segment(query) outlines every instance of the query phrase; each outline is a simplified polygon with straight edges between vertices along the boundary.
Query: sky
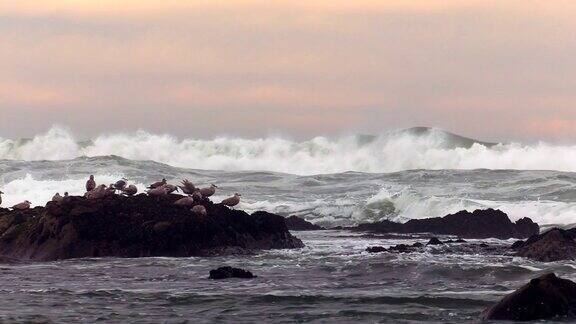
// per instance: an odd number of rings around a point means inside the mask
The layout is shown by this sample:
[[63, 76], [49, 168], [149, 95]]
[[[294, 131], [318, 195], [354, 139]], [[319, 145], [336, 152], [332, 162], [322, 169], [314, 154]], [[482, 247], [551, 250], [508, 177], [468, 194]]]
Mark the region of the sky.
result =
[[103, 133], [143, 129], [156, 133], [169, 133], [177, 136], [207, 138], [219, 135], [254, 137], [281, 134], [297, 138], [353, 133], [372, 133], [415, 126], [431, 126], [486, 140], [523, 140], [576, 141], [576, 0], [523, 1], [354, 0], [287, 0], [187, 1], [165, 0], [0, 0], [0, 137], [29, 137], [47, 130], [54, 124], [65, 126], [84, 139]]

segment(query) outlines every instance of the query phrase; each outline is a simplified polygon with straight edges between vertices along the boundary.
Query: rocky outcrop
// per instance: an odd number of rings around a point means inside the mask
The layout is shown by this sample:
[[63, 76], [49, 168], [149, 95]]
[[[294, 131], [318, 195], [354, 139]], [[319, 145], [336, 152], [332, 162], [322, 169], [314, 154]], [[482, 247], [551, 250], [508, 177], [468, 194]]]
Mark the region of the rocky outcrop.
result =
[[518, 256], [526, 257], [537, 261], [548, 262], [563, 260], [572, 260], [576, 259], [576, 229], [566, 230], [555, 228], [542, 234], [531, 236], [528, 240], [515, 242], [512, 246]]
[[172, 203], [183, 196], [173, 195], [159, 199], [141, 194], [134, 197], [113, 196], [91, 200], [81, 197], [69, 197], [60, 203], [51, 202], [44, 208], [40, 207], [25, 211], [10, 211], [4, 210], [0, 212], [0, 256], [24, 260], [53, 260], [88, 257], [137, 257], [164, 256], [181, 257], [218, 255], [236, 253], [248, 253], [254, 250], [267, 249], [299, 248], [304, 246], [300, 240], [290, 234], [283, 217], [265, 212], [257, 212], [252, 215], [207, 201], [203, 203], [208, 213], [206, 217], [193, 213], [189, 207], [177, 206]]
[[[433, 237], [425, 244], [418, 242], [411, 244], [399, 244], [386, 248], [382, 246], [371, 246], [366, 249], [366, 252], [371, 253], [380, 253], [384, 252], [395, 253], [407, 253], [424, 252], [426, 251], [425, 246], [445, 246], [447, 249], [436, 251], [435, 254], [444, 252], [449, 253], [471, 252], [477, 253], [485, 249], [490, 246], [486, 245], [473, 243], [471, 244], [466, 244], [466, 241], [461, 239], [442, 241], [437, 238]], [[454, 247], [462, 244], [462, 248], [456, 248]]]
[[294, 231], [309, 231], [320, 230], [324, 230], [326, 229], [322, 227], [309, 222], [299, 217], [295, 216], [291, 216], [286, 218], [286, 223], [288, 227], [289, 230]]
[[442, 217], [422, 219], [413, 219], [405, 223], [397, 223], [386, 220], [380, 222], [367, 224], [363, 224], [351, 229], [358, 231], [366, 231], [378, 233], [430, 233], [438, 235], [452, 235], [465, 238], [477, 239], [490, 238], [508, 239], [511, 238], [526, 238], [539, 233], [539, 226], [530, 219], [526, 218], [521, 219], [513, 223], [504, 212], [498, 210], [489, 209], [485, 210], [477, 210], [471, 213], [464, 211]]
[[427, 245], [438, 245], [445, 244], [437, 238], [435, 237], [432, 238], [428, 241]]
[[576, 318], [576, 283], [569, 280], [559, 278], [552, 273], [533, 279], [526, 285], [520, 288], [483, 312], [482, 319], [487, 320], [532, 321], [550, 319], [558, 319], [563, 320]]
[[221, 267], [215, 270], [211, 270], [209, 274], [209, 279], [215, 280], [219, 280], [233, 278], [248, 279], [257, 278], [249, 271], [237, 268], [233, 268], [229, 266]]

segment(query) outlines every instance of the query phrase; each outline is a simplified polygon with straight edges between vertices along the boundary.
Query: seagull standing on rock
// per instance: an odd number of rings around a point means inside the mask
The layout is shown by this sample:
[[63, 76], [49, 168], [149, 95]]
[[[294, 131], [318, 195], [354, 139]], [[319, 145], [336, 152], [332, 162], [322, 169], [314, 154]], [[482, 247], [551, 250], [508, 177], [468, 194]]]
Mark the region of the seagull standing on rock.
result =
[[94, 175], [90, 175], [89, 179], [86, 184], [86, 192], [90, 192], [94, 190], [96, 187], [96, 183], [94, 179]]
[[116, 189], [114, 184], [110, 184], [106, 189], [105, 194], [105, 196], [111, 196], [116, 194]]
[[168, 194], [170, 194], [176, 191], [178, 191], [178, 187], [174, 185], [170, 184], [165, 184], [164, 187], [166, 190]]
[[226, 206], [233, 207], [239, 204], [240, 203], [240, 199], [241, 195], [242, 194], [236, 193], [232, 197], [225, 199], [221, 202], [221, 204]]
[[127, 184], [127, 180], [126, 178], [122, 178], [122, 179], [118, 181], [114, 184], [114, 188], [117, 190], [122, 191], [126, 188]]
[[182, 190], [182, 192], [188, 195], [192, 195], [195, 191], [196, 189], [193, 183], [188, 180], [189, 179], [185, 179], [182, 181], [182, 185], [178, 187]]
[[200, 189], [196, 188], [192, 194], [192, 198], [197, 202], [201, 202], [203, 199], [203, 197], [201, 193], [200, 194]]
[[88, 199], [96, 199], [101, 198], [105, 196], [107, 192], [107, 188], [105, 184], [104, 186], [103, 184], [97, 187], [93, 190], [86, 193], [85, 196]]
[[147, 193], [150, 196], [158, 197], [163, 197], [167, 195], [168, 193], [165, 187], [163, 186], [158, 186], [160, 187], [153, 188], [148, 190]]
[[58, 193], [57, 193], [52, 197], [52, 201], [54, 202], [61, 203], [59, 202], [63, 201], [63, 197]]
[[127, 187], [123, 189], [122, 190], [123, 193], [128, 196], [134, 196], [138, 191], [138, 190], [136, 186], [131, 184]]
[[194, 204], [194, 200], [193, 198], [188, 196], [189, 197], [184, 197], [174, 202], [175, 205], [182, 206], [191, 206]]
[[160, 181], [154, 183], [149, 186], [148, 189], [155, 189], [166, 185], [167, 184], [167, 180], [165, 178]]
[[31, 204], [32, 203], [27, 200], [24, 201], [24, 202], [17, 204], [12, 207], [13, 210], [26, 210], [30, 208]]
[[212, 184], [208, 187], [200, 189], [200, 191], [201, 195], [205, 198], [207, 198], [215, 194], [217, 186], [213, 184]]

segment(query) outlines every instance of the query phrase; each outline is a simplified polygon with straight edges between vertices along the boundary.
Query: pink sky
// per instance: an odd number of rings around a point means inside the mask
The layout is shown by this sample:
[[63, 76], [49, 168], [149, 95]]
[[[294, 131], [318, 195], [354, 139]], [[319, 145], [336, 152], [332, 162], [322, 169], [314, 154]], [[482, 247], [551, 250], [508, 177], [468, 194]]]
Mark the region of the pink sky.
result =
[[377, 133], [384, 130], [423, 125], [438, 127], [487, 140], [534, 139], [573, 141], [576, 137], [576, 9], [575, 1], [438, 1], [434, 0], [390, 1], [283, 1], [244, 0], [232, 1], [78, 0], [0, 1], [0, 137], [30, 136], [47, 130], [53, 124], [65, 125], [84, 138], [105, 132], [141, 129], [184, 136], [210, 137], [224, 133], [252, 137], [279, 133], [299, 137], [356, 132]]

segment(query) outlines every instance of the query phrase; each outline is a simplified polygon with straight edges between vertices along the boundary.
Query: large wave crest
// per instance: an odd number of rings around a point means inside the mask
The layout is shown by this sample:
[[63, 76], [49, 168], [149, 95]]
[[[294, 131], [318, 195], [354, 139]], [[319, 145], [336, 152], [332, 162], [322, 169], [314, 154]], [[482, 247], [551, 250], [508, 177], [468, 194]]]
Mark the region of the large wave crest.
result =
[[78, 142], [72, 133], [62, 128], [54, 127], [46, 133], [27, 140], [20, 140], [0, 138], [0, 159], [27, 160], [62, 160], [85, 156], [98, 156], [115, 155], [134, 160], [151, 160], [178, 167], [213, 170], [258, 170], [282, 172], [303, 175], [352, 171], [365, 172], [390, 172], [414, 169], [503, 169], [576, 171], [576, 145], [554, 145], [541, 142], [529, 145], [516, 143], [492, 145], [467, 139], [438, 129], [419, 128], [406, 131], [390, 132], [376, 136], [344, 136], [336, 138], [317, 137], [307, 141], [296, 141], [280, 137], [271, 137], [255, 139], [220, 137], [209, 140], [197, 139], [179, 139], [173, 136], [152, 134], [145, 131], [102, 135], [88, 142]]

